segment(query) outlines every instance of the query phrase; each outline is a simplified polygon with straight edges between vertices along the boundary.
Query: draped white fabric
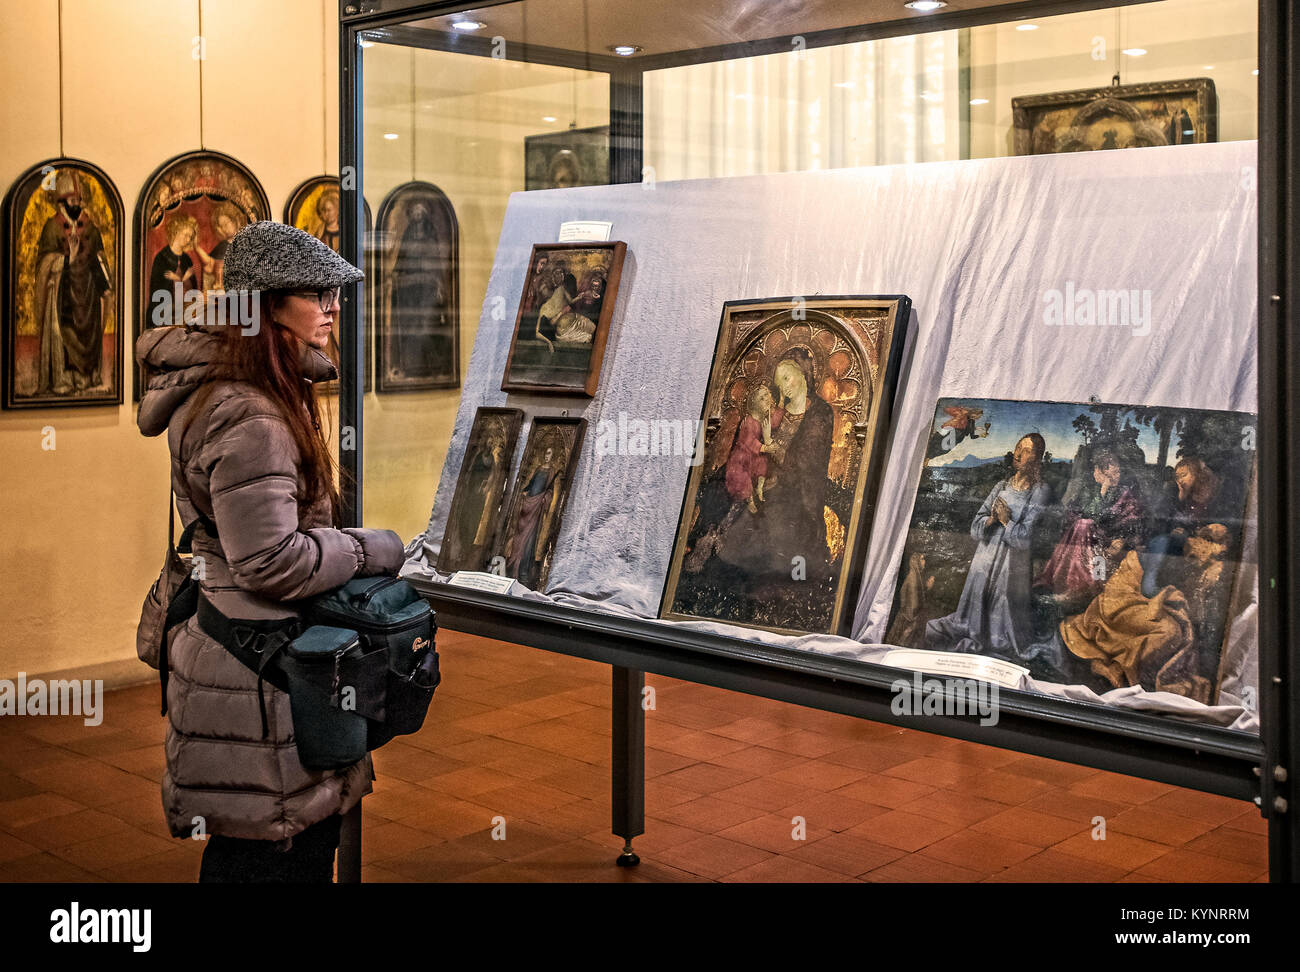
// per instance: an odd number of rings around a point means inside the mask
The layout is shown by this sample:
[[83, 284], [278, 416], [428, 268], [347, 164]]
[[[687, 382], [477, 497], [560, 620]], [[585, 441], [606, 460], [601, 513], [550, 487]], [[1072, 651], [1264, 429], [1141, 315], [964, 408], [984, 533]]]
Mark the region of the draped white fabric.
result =
[[693, 65], [648, 72], [645, 76], [645, 164], [660, 181], [912, 162], [952, 160], [960, 158], [959, 104], [957, 34], [947, 31], [806, 50]]

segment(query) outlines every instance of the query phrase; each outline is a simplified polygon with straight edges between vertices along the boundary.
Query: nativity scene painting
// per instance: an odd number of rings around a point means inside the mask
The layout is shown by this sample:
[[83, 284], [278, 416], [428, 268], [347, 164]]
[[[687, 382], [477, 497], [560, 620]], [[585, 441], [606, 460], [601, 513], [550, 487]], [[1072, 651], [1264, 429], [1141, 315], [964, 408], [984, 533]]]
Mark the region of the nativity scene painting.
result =
[[392, 190], [380, 206], [373, 254], [367, 255], [375, 267], [374, 292], [377, 391], [390, 392], [459, 387], [460, 381], [459, 303], [459, 225], [449, 198], [436, 185], [414, 180]]
[[[157, 169], [144, 186], [136, 212], [135, 241], [137, 284], [136, 326], [138, 335], [148, 328], [185, 323], [186, 308], [195, 306], [195, 299], [225, 293], [223, 273], [225, 251], [229, 240], [246, 224], [271, 217], [265, 193], [253, 174], [235, 159], [216, 152], [198, 151], [176, 157]], [[135, 393], [139, 398], [141, 373], [137, 366]]]
[[503, 567], [498, 573], [515, 579], [528, 588], [540, 592], [545, 590], [555, 544], [586, 428], [585, 418], [535, 417], [533, 421], [505, 516], [497, 537], [497, 554]]
[[447, 573], [463, 570], [480, 572], [487, 566], [493, 550], [510, 469], [524, 413], [518, 409], [480, 407], [476, 412], [449, 512], [438, 564], [440, 570]]
[[775, 631], [839, 633], [856, 590], [894, 390], [910, 303], [905, 297], [846, 297], [730, 302], [725, 305], [712, 374], [705, 400], [706, 441], [704, 461], [692, 467], [660, 612], [661, 618], [717, 621]]
[[57, 159], [32, 167], [17, 180], [6, 197], [4, 207], [6, 267], [3, 368], [4, 406], [9, 409], [122, 403], [123, 346], [121, 324], [123, 281], [122, 206], [117, 190], [105, 174], [93, 165], [68, 159]]
[[544, 392], [592, 397], [595, 393], [617, 295], [626, 246], [623, 242], [594, 243], [582, 242], [533, 246], [502, 384], [502, 390]]
[[1253, 487], [1256, 417], [1250, 413], [1107, 404], [942, 399], [938, 404], [905, 546], [885, 643], [911, 648], [981, 654], [1021, 664], [1041, 681], [1085, 685], [1099, 692], [1135, 686], [1215, 704], [1221, 652], [1233, 608], [1243, 548], [1247, 496]]

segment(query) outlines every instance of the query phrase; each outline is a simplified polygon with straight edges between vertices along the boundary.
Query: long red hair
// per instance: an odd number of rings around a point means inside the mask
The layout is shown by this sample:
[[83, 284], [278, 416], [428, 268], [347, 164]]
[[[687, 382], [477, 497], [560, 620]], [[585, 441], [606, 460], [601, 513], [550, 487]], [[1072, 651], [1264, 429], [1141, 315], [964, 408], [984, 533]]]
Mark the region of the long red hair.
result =
[[[304, 374], [300, 362], [302, 344], [289, 331], [273, 323], [273, 311], [285, 295], [271, 291], [259, 293], [257, 308], [259, 325], [255, 333], [245, 333], [241, 327], [231, 323], [214, 329], [222, 343], [214, 361], [213, 379], [244, 381], [255, 386], [277, 404], [285, 419], [299, 453], [301, 475], [306, 491], [298, 497], [299, 515], [303, 515], [323, 498], [328, 496], [331, 520], [337, 527], [340, 523], [340, 507], [336, 476], [339, 468], [325, 436], [321, 412], [313, 384]], [[205, 382], [195, 394], [182, 437], [197, 416], [201, 414], [216, 385], [214, 380]]]

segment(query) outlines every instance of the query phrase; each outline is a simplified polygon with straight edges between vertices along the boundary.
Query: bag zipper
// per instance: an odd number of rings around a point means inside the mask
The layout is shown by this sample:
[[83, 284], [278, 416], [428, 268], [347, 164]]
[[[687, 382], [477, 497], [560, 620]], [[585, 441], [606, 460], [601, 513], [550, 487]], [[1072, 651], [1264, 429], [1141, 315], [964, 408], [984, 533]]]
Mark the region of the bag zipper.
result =
[[354, 598], [354, 602], [358, 603], [362, 606], [367, 606], [372, 598], [381, 591], [395, 584], [402, 579], [398, 577], [388, 577], [379, 583], [373, 585], [358, 597]]

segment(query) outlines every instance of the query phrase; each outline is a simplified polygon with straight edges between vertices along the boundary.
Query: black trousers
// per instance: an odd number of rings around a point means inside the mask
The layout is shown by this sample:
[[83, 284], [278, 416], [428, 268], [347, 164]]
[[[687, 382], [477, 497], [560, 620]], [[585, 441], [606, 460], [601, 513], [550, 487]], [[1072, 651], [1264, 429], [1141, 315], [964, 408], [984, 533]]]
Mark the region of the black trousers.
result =
[[340, 837], [341, 815], [334, 814], [303, 830], [287, 842], [235, 838], [218, 835], [209, 836], [203, 853], [199, 877], [199, 883], [332, 883], [334, 860]]

